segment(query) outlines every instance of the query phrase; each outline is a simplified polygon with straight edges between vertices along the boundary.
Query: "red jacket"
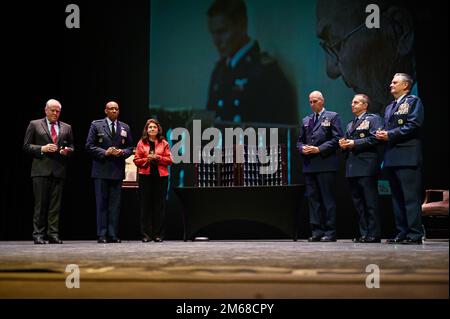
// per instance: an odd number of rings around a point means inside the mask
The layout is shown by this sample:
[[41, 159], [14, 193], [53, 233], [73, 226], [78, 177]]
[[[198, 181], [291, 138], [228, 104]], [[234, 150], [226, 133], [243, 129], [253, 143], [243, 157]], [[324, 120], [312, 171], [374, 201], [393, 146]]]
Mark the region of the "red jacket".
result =
[[[169, 145], [166, 140], [160, 140], [162, 141], [155, 140], [155, 155], [159, 155], [161, 158], [157, 165], [160, 176], [168, 176], [168, 166], [173, 165], [173, 160]], [[134, 160], [135, 165], [139, 168], [139, 174], [148, 175], [150, 174], [150, 164], [147, 160], [148, 154], [149, 156], [150, 145], [140, 140], [137, 145]]]

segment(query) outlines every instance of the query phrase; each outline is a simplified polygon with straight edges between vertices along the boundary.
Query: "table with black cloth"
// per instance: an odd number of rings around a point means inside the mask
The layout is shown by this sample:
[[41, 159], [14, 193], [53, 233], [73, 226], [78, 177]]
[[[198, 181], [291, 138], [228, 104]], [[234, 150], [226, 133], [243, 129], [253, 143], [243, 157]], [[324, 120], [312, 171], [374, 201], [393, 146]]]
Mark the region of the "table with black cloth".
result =
[[289, 236], [295, 241], [297, 240], [298, 228], [298, 221], [305, 188], [305, 185], [284, 185], [282, 186], [261, 186], [203, 187], [178, 187], [174, 188], [175, 193], [181, 201], [184, 232], [184, 241], [193, 240], [195, 236], [203, 228], [214, 223], [232, 220], [240, 220], [253, 221], [269, 225], [277, 228]]

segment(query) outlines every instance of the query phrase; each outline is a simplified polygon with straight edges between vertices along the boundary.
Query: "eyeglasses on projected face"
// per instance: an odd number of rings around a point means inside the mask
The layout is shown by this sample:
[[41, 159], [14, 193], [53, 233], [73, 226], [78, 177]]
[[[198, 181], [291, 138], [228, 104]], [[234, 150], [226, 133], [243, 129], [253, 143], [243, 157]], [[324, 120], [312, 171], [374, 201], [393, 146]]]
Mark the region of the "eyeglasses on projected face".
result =
[[[346, 34], [342, 39], [338, 40], [331, 44], [325, 43], [327, 42], [320, 40], [319, 44], [323, 49], [326, 53], [333, 57], [338, 61], [336, 62], [340, 62], [339, 52], [341, 51], [346, 41], [352, 36], [361, 30], [365, 29], [365, 28], [369, 29], [366, 25], [366, 21], [364, 21], [364, 22]], [[380, 15], [387, 19], [387, 21], [391, 21], [390, 20], [386, 15], [387, 11], [387, 8], [383, 8]], [[377, 31], [380, 28], [376, 28]]]
[[364, 22], [356, 28], [352, 30], [343, 37], [342, 39], [338, 40], [331, 44], [329, 44], [323, 41], [320, 41], [319, 44], [326, 53], [332, 56], [339, 62], [340, 62], [339, 53], [347, 40], [353, 35], [364, 28], [367, 24]]

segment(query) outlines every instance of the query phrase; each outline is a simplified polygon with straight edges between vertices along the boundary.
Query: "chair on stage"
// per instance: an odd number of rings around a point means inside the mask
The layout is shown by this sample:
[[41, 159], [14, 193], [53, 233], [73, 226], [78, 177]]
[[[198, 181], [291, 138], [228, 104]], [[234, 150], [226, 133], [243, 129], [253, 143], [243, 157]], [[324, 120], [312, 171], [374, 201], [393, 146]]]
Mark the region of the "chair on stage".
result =
[[439, 238], [448, 238], [448, 226], [449, 204], [449, 190], [443, 190], [429, 189], [431, 190], [426, 190], [425, 199], [422, 205], [422, 218], [425, 234], [424, 239]]

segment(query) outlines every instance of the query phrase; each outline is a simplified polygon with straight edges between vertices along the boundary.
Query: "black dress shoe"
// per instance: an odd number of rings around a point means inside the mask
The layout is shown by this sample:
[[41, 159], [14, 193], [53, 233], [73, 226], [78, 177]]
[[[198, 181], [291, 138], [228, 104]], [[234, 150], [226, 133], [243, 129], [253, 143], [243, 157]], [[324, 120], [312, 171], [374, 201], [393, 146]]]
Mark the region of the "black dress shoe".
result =
[[151, 239], [146, 237], [144, 237], [143, 239], [142, 237], [142, 242], [146, 243], [151, 241]]
[[335, 237], [327, 236], [322, 236], [324, 237], [320, 238], [320, 242], [336, 242], [336, 238]]
[[386, 242], [388, 244], [401, 244], [404, 240], [405, 242], [405, 238], [401, 237], [396, 237], [392, 239], [387, 239]]
[[154, 240], [154, 242], [163, 242], [162, 238], [160, 237], [155, 237]]
[[408, 238], [404, 240], [401, 244], [408, 245], [419, 245], [423, 244], [422, 239], [417, 239], [415, 240], [413, 239]]
[[34, 240], [34, 244], [46, 244], [45, 240], [42, 238], [35, 238]]
[[313, 236], [308, 238], [308, 242], [320, 242], [320, 241], [322, 237], [320, 236]]
[[364, 243], [366, 238], [366, 236], [362, 236], [360, 237], [354, 238], [352, 241], [356, 243]]
[[48, 240], [49, 244], [63, 244], [63, 241], [61, 240], [57, 237], [49, 237]]
[[97, 241], [98, 243], [102, 243], [103, 244], [107, 243], [107, 241], [105, 237], [99, 237]]
[[369, 236], [364, 238], [363, 243], [380, 243], [381, 241], [381, 239], [377, 237], [373, 237]]
[[118, 238], [112, 238], [107, 242], [112, 243], [121, 243], [121, 240]]

